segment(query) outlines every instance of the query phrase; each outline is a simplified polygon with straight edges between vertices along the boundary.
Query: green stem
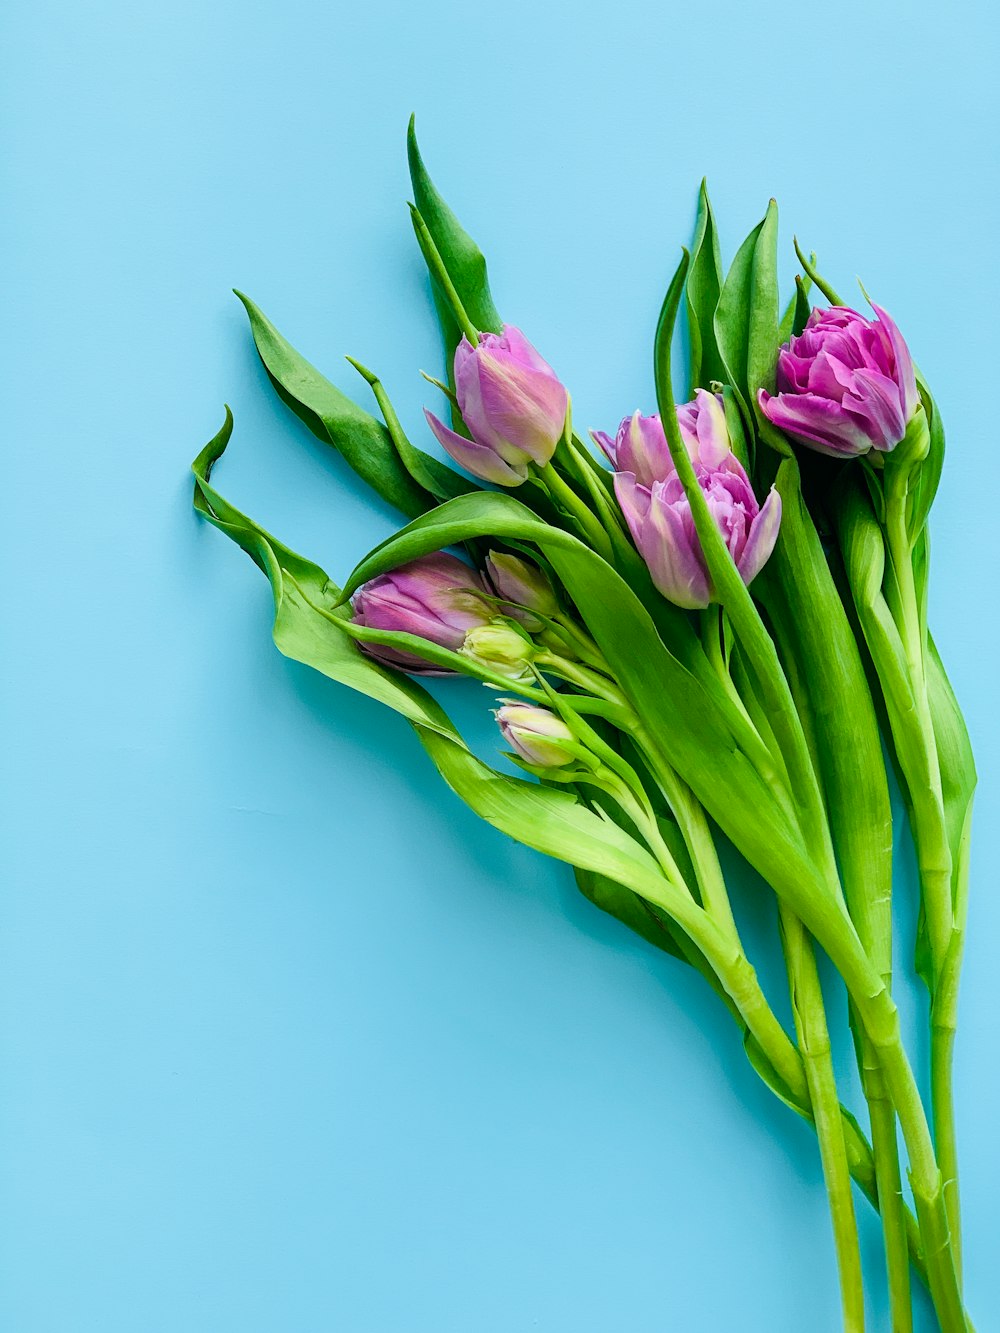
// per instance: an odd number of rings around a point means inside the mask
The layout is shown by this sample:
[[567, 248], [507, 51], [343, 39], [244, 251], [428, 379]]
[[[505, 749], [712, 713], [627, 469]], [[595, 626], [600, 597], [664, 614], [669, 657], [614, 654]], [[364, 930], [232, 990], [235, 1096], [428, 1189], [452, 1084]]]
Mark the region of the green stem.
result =
[[602, 558], [613, 563], [612, 545], [607, 533], [594, 514], [551, 463], [536, 471], [537, 480], [545, 488], [553, 502], [571, 519], [580, 534]]
[[[866, 1092], [872, 1112], [872, 1123], [878, 1146], [873, 1153], [840, 1106], [824, 1101], [823, 1135], [830, 1140], [831, 1115], [835, 1113], [844, 1155], [839, 1157], [835, 1139], [827, 1156], [842, 1193], [842, 1171], [845, 1166], [871, 1203], [883, 1215], [894, 1333], [909, 1333], [911, 1326], [909, 1273], [910, 1255], [918, 1272], [926, 1281], [916, 1224], [904, 1202], [901, 1187], [894, 1112], [887, 1098], [877, 1060], [872, 1054], [870, 1081], [866, 1081]], [[681, 780], [656, 754], [644, 749], [643, 758], [661, 789], [685, 838], [705, 907], [724, 933], [742, 950], [716, 848], [703, 809]], [[756, 1023], [751, 1033], [773, 1066], [783, 1068], [786, 1083], [789, 1077], [788, 1038], [776, 1020]], [[800, 1077], [789, 1088], [807, 1092], [805, 1110], [820, 1135], [807, 1068], [805, 1085]], [[753, 999], [754, 1015], [763, 1018], [762, 995]], [[845, 1254], [850, 1254], [851, 1245], [846, 1235], [842, 1238]], [[871, 1045], [862, 1031], [861, 1037], [870, 1051]], [[815, 1047], [815, 1029], [809, 1029]], [[703, 972], [705, 959], [699, 952]]]
[[877, 1053], [889, 1093], [896, 1110], [909, 1156], [910, 1177], [932, 1298], [944, 1333], [967, 1333], [969, 1326], [964, 1309], [952, 1243], [943, 1181], [917, 1085], [901, 1042], [898, 1011], [887, 990], [868, 996], [855, 992], [853, 998]]
[[957, 1022], [958, 983], [963, 949], [963, 932], [956, 929], [938, 981], [931, 1007], [931, 1096], [936, 1149], [944, 1180], [944, 1191], [953, 1241], [956, 1268], [960, 1279], [962, 1269], [958, 1159], [952, 1083], [953, 1079], [953, 1056]]
[[927, 691], [923, 634], [913, 571], [912, 546], [906, 526], [906, 475], [886, 478], [886, 536], [899, 598], [899, 629], [914, 703], [915, 718], [926, 763], [926, 780], [909, 784], [914, 816], [913, 823], [935, 983], [949, 949], [954, 921], [952, 895], [952, 860], [945, 819], [940, 763]]
[[912, 546], [906, 526], [907, 472], [886, 478], [886, 535], [899, 597], [900, 631], [915, 707], [916, 719], [929, 781], [911, 783], [912, 824], [917, 850], [923, 903], [931, 955], [931, 1100], [936, 1150], [941, 1170], [956, 1273], [961, 1276], [961, 1233], [957, 1151], [952, 1090], [952, 1069], [962, 937], [956, 929], [955, 908], [952, 892], [953, 860], [945, 815], [940, 764], [926, 681], [925, 642], [913, 570]]
[[912, 1333], [913, 1323], [909, 1269], [910, 1265], [908, 1225], [910, 1218], [904, 1202], [898, 1149], [896, 1114], [887, 1093], [880, 1065], [869, 1038], [858, 1021], [856, 1035], [863, 1087], [871, 1124], [873, 1154], [879, 1210], [882, 1219], [883, 1239], [889, 1295], [892, 1333]]
[[845, 1140], [843, 1133], [825, 1008], [812, 945], [800, 920], [784, 904], [779, 904], [782, 939], [788, 972], [796, 1030], [810, 1096], [828, 1199], [839, 1271], [844, 1333], [863, 1333], [865, 1323], [863, 1273]]

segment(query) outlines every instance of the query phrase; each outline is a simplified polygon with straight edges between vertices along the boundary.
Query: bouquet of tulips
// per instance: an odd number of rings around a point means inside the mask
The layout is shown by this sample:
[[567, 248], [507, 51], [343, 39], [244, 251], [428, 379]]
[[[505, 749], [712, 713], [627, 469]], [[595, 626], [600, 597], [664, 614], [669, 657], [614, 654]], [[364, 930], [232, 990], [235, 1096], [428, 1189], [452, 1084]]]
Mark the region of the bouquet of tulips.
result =
[[[279, 396], [408, 522], [361, 561], [342, 587], [232, 507], [211, 484], [211, 470], [231, 439], [232, 415], [195, 461], [195, 508], [249, 554], [269, 579], [274, 601], [274, 641], [281, 652], [397, 710], [411, 725], [443, 779], [479, 816], [518, 841], [571, 865], [584, 895], [682, 964], [696, 968], [731, 1014], [753, 1068], [778, 1099], [814, 1126], [829, 1200], [846, 1330], [862, 1330], [866, 1315], [853, 1186], [881, 1215], [893, 1330], [912, 1329], [912, 1276], [926, 1284], [943, 1330], [971, 1329], [962, 1294], [961, 1233], [951, 1070], [967, 894], [969, 826], [975, 775], [967, 732], [927, 624], [928, 516], [941, 472], [945, 444], [940, 414], [897, 326], [883, 308], [852, 309], [796, 247], [802, 271], [786, 309], [779, 305], [775, 203], [724, 269], [708, 194], [702, 187], [694, 239], [668, 287], [653, 345], [656, 412], [626, 416], [615, 433], [591, 432], [596, 449], [574, 431], [568, 388], [521, 330], [502, 321], [490, 295], [484, 258], [428, 178], [410, 123], [413, 228], [428, 269], [446, 350], [447, 380], [432, 380], [445, 404], [426, 423], [454, 467], [410, 441], [376, 375], [356, 362], [379, 415], [359, 408], [302, 358], [248, 298], [243, 299], [261, 360]], [[902, 789], [919, 866], [920, 912], [916, 939], [901, 942], [929, 993], [930, 1099], [921, 1096], [893, 997], [892, 828], [886, 755]], [[716, 844], [721, 831], [774, 892], [791, 999], [792, 1031], [774, 1015], [738, 929]], [[464, 674], [488, 686], [513, 772], [498, 770], [475, 755], [420, 677]], [[838, 1094], [816, 958], [818, 944], [843, 979], [866, 1108], [857, 1118]], [[672, 350], [678, 317], [687, 321], [686, 402], [676, 404]]]

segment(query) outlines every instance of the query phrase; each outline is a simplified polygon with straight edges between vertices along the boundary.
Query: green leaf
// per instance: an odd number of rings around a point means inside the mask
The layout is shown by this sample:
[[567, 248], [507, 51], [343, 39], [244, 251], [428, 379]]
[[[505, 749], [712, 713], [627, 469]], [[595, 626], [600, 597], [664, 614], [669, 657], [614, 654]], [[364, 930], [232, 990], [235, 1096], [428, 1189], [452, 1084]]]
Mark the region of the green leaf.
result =
[[479, 488], [476, 483], [460, 475], [439, 460], [412, 445], [405, 433], [381, 381], [375, 374], [353, 358], [347, 357], [350, 363], [370, 386], [378, 404], [394, 447], [403, 465], [416, 484], [440, 502]]
[[650, 854], [618, 826], [587, 809], [577, 797], [568, 792], [500, 774], [475, 757], [462, 742], [427, 729], [420, 738], [449, 786], [484, 820], [516, 840], [547, 855], [626, 884], [669, 913], [684, 909], [679, 891], [668, 883]]
[[726, 374], [716, 340], [714, 320], [722, 285], [722, 265], [718, 233], [707, 189], [707, 184], [704, 179], [701, 184], [691, 262], [686, 283], [686, 298], [691, 359], [689, 399], [699, 387], [707, 388], [711, 381], [723, 381]]
[[807, 257], [801, 248], [796, 237], [794, 241], [795, 251], [804, 272], [809, 279], [833, 306], [842, 306], [846, 304], [833, 287], [818, 272], [815, 262], [815, 255]]
[[319, 567], [293, 552], [228, 503], [210, 484], [212, 467], [223, 454], [231, 437], [234, 420], [227, 406], [225, 424], [191, 465], [195, 478], [194, 507], [200, 514], [246, 551], [269, 579], [274, 600], [273, 642], [284, 655], [315, 668], [323, 674], [389, 706], [415, 724], [451, 735], [455, 732], [443, 710], [426, 691], [405, 675], [383, 667], [362, 653], [334, 621], [350, 617], [350, 607], [339, 605], [340, 590]]
[[811, 313], [811, 308], [807, 293], [812, 286], [811, 279], [796, 275], [795, 284], [795, 292], [787, 308], [779, 326], [778, 335], [779, 344], [786, 344], [792, 336], [798, 336], [803, 331]]
[[955, 915], [959, 923], [963, 922], [965, 911], [964, 895], [967, 891], [967, 838], [973, 800], [977, 782], [977, 773], [971, 743], [961, 710], [932, 637], [928, 635], [926, 663], [928, 696], [937, 747], [942, 783], [945, 815], [954, 873]]
[[[502, 322], [491, 297], [485, 258], [433, 184], [423, 162], [415, 135], [415, 118], [411, 117], [408, 129], [407, 148], [409, 168], [416, 207], [428, 230], [450, 280], [470, 320], [478, 331], [501, 332]], [[450, 303], [432, 272], [432, 291], [444, 339], [449, 381], [453, 383], [453, 357], [462, 334]]]
[[247, 310], [257, 350], [272, 383], [280, 396], [324, 443], [332, 444], [356, 473], [384, 499], [410, 518], [435, 504], [435, 498], [411, 477], [400, 458], [385, 427], [344, 395], [299, 354], [246, 295], [236, 292]]
[[596, 906], [619, 921], [648, 942], [681, 961], [687, 961], [675, 937], [673, 924], [668, 917], [658, 912], [642, 897], [608, 877], [591, 871], [576, 869], [576, 880], [581, 892]]
[[892, 822], [889, 795], [878, 723], [858, 645], [814, 524], [803, 500], [797, 460], [782, 459], [774, 482], [782, 500], [782, 522], [775, 550], [754, 588], [765, 604], [798, 708], [813, 742], [849, 911], [869, 956], [884, 979], [891, 973]]
[[714, 320], [715, 335], [725, 372], [723, 377], [736, 393], [745, 418], [752, 421], [753, 415], [748, 403], [747, 364], [749, 340], [749, 325], [747, 315], [750, 306], [754, 255], [758, 239], [764, 224], [762, 222], [754, 228], [740, 247], [731, 265], [722, 288]]
[[928, 515], [939, 486], [945, 455], [945, 436], [941, 415], [925, 381], [918, 371], [917, 380], [920, 397], [926, 413], [929, 433], [929, 447], [927, 456], [919, 466], [907, 502], [908, 507], [907, 526], [910, 541], [914, 543], [924, 530]]
[[415, 681], [364, 656], [336, 622], [351, 615], [337, 588], [320, 568], [288, 549], [231, 505], [211, 485], [211, 470], [230, 440], [234, 421], [227, 407], [225, 425], [194, 461], [195, 509], [250, 554], [269, 579], [274, 601], [273, 641], [282, 653], [394, 709], [409, 720], [445, 781], [481, 817], [516, 840], [546, 854], [624, 884], [662, 909], [692, 920], [694, 909], [686, 892], [668, 882], [647, 850], [614, 822], [590, 811], [573, 795], [498, 773], [471, 754], [442, 708]]
[[[671, 376], [671, 352], [672, 334], [687, 262], [686, 251], [664, 299], [655, 339], [654, 372], [658, 407], [677, 475], [683, 485], [716, 598], [729, 615], [737, 638], [743, 648], [780, 751], [775, 756], [775, 771], [770, 778], [774, 790], [786, 792], [794, 805], [794, 818], [814, 856], [828, 891], [832, 890], [835, 871], [832, 847], [816, 775], [812, 766], [800, 720], [773, 643], [710, 510], [677, 424]], [[777, 889], [773, 875], [765, 875]]]
[[714, 820], [770, 883], [787, 896], [820, 939], [832, 939], [844, 924], [839, 907], [817, 890], [817, 869], [796, 825], [789, 817], [773, 774], [765, 772], [772, 759], [754, 730], [725, 696], [690, 629], [693, 646], [690, 664], [680, 660], [661, 640], [650, 617], [631, 589], [599, 556], [567, 533], [542, 523], [510, 496], [482, 492], [454, 500], [415, 521], [368, 556], [351, 575], [344, 593], [398, 564], [482, 534], [536, 544], [565, 587], [635, 711], [649, 743], [688, 784]]
[[[885, 539], [870, 499], [855, 469], [844, 469], [832, 509], [846, 577], [879, 684], [896, 760], [903, 774], [910, 815], [915, 834], [919, 816], [915, 815], [914, 803], [923, 804], [932, 798], [934, 781], [917, 717], [916, 705], [903, 643], [882, 587], [887, 577]], [[919, 922], [916, 955], [918, 973], [933, 992], [936, 965], [923, 911]]]
[[775, 386], [775, 372], [780, 339], [778, 325], [777, 233], [778, 226], [776, 202], [772, 198], [760, 227], [754, 249], [750, 272], [747, 343], [747, 397], [755, 418], [757, 434], [778, 453], [789, 458], [792, 454], [791, 444], [785, 436], [773, 426], [760, 409], [757, 395], [762, 388], [773, 394]]

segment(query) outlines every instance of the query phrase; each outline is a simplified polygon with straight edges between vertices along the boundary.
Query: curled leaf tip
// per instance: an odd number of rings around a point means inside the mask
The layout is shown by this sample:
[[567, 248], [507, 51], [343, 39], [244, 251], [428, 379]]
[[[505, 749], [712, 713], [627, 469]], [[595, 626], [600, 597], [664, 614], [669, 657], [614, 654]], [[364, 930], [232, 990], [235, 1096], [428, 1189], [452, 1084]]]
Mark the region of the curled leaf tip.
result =
[[364, 378], [369, 385], [374, 385], [378, 382], [378, 378], [375, 374], [356, 359], [349, 355], [344, 356], [350, 365]]
[[232, 411], [228, 404], [224, 404], [225, 418], [223, 425], [216, 434], [200, 452], [190, 467], [197, 480], [208, 482], [213, 466], [225, 451], [230, 440], [234, 422]]

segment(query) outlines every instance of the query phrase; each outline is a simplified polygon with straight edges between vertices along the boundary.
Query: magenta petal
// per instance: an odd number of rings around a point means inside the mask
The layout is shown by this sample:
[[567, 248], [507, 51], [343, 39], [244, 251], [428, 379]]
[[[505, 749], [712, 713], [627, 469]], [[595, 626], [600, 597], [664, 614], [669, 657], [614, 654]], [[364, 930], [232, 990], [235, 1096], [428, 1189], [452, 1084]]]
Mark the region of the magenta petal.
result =
[[672, 506], [654, 492], [639, 544], [640, 551], [650, 571], [654, 584], [665, 597], [678, 606], [689, 609], [704, 608], [711, 600], [710, 584], [692, 523], [684, 521], [691, 516], [682, 502]]
[[431, 429], [438, 441], [451, 458], [467, 471], [480, 479], [509, 488], [520, 486], [527, 479], [527, 465], [511, 466], [492, 449], [473, 440], [468, 439], [447, 427], [429, 411], [425, 409], [425, 416]]
[[894, 321], [882, 307], [872, 303], [872, 307], [887, 332], [893, 350], [895, 361], [895, 377], [902, 394], [905, 419], [907, 424], [916, 410], [919, 398], [915, 377], [915, 372], [908, 346]]
[[614, 477], [615, 494], [636, 546], [641, 549], [641, 535], [645, 519], [650, 507], [650, 492], [648, 488], [639, 485], [635, 476], [627, 472], [617, 472]]
[[772, 554], [778, 535], [781, 519], [781, 498], [777, 491], [772, 487], [763, 505], [751, 524], [748, 538], [738, 563], [738, 570], [745, 583], [749, 585], [760, 571]]
[[780, 394], [773, 397], [761, 389], [758, 394], [758, 401], [765, 416], [778, 428], [824, 453], [836, 457], [849, 457], [867, 453], [872, 447], [872, 438], [840, 404], [814, 394]]
[[855, 384], [851, 396], [845, 396], [842, 406], [870, 423], [874, 448], [885, 451], [893, 449], [902, 439], [906, 430], [906, 422], [899, 387], [894, 381], [876, 372], [859, 369], [854, 374]]
[[616, 447], [614, 439], [606, 432], [602, 431], [595, 431], [591, 430], [589, 433], [592, 439], [598, 446], [606, 456], [613, 467], [616, 467]]
[[[537, 351], [520, 329], [513, 325], [503, 324], [503, 337], [496, 340], [499, 345], [505, 346], [515, 360], [519, 361], [535, 370], [543, 372], [555, 378], [555, 373], [552, 368]], [[488, 347], [496, 336], [487, 334], [482, 340]]]
[[697, 414], [696, 429], [696, 453], [692, 453], [692, 460], [711, 469], [720, 467], [731, 453], [731, 447], [722, 396], [700, 389], [696, 393]]

